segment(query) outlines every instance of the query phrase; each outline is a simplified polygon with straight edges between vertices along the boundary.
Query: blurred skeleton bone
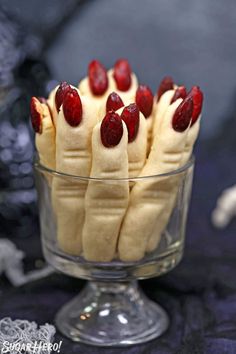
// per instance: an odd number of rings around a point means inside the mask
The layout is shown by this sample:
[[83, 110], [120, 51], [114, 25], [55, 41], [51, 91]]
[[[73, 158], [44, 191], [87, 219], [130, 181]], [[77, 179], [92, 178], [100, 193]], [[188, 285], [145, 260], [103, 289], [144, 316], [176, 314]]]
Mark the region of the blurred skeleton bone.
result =
[[26, 274], [24, 273], [23, 264], [23, 259], [25, 255], [21, 250], [17, 249], [15, 245], [11, 241], [7, 239], [0, 239], [0, 276], [4, 273], [10, 282], [14, 286], [19, 286], [34, 280], [40, 279], [49, 275], [53, 273], [53, 269], [49, 266], [45, 266], [44, 268], [37, 270], [30, 271]]
[[236, 185], [233, 186], [224, 190], [220, 196], [217, 201], [216, 207], [213, 211], [211, 217], [213, 225], [218, 228], [223, 228], [227, 226], [230, 222], [232, 218], [236, 216]]

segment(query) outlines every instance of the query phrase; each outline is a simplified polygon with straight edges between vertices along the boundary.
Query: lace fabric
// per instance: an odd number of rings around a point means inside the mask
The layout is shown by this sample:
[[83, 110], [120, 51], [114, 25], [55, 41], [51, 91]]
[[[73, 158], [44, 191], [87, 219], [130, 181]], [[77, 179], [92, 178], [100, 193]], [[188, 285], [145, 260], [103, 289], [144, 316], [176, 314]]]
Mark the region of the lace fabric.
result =
[[[23, 352], [29, 354], [33, 353], [42, 354], [47, 354], [51, 353], [51, 348], [45, 349], [43, 343], [47, 344], [52, 343], [56, 332], [54, 325], [46, 324], [39, 326], [34, 322], [30, 322], [26, 320], [22, 320], [18, 319], [13, 321], [11, 318], [7, 317], [0, 320], [0, 347], [1, 353], [6, 352], [7, 348], [11, 348], [10, 351], [11, 354], [16, 354], [23, 353], [17, 349], [26, 347], [27, 349]], [[16, 346], [14, 350], [14, 346], [10, 346], [11, 344]], [[40, 348], [40, 342], [41, 343], [42, 351]]]

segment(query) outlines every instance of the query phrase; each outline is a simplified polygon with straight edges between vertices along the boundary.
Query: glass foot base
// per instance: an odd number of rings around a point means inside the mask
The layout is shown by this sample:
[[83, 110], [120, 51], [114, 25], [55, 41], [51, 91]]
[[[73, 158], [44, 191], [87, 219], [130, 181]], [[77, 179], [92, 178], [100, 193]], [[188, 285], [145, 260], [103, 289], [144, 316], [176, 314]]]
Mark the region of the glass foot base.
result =
[[158, 305], [148, 299], [137, 286], [137, 282], [125, 283], [115, 283], [89, 282], [77, 297], [63, 307], [58, 313], [56, 317], [56, 324], [59, 330], [66, 336], [75, 341], [98, 346], [126, 346], [146, 342], [158, 337], [167, 329], [169, 321], [166, 312]]

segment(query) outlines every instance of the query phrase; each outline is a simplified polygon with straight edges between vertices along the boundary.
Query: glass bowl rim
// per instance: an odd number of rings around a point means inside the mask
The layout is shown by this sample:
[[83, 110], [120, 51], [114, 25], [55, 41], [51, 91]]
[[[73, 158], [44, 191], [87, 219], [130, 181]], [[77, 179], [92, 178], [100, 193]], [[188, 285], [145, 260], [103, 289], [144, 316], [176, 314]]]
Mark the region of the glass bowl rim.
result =
[[101, 181], [105, 182], [118, 181], [134, 181], [136, 182], [155, 178], [175, 176], [184, 172], [190, 168], [194, 165], [195, 159], [194, 155], [192, 155], [186, 164], [181, 167], [170, 172], [161, 174], [144, 176], [128, 178], [101, 178], [93, 177], [81, 176], [73, 175], [57, 171], [49, 168], [45, 166], [40, 163], [39, 159], [35, 159], [34, 166], [37, 171], [43, 172], [56, 177], [60, 177], [69, 178], [77, 180], [90, 181]]

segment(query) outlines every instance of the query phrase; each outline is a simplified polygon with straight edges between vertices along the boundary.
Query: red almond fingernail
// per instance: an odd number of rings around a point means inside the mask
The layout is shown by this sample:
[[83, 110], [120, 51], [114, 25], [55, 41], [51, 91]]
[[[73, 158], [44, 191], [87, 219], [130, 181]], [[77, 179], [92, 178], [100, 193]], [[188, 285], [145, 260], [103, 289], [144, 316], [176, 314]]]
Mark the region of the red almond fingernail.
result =
[[80, 97], [78, 93], [75, 89], [71, 89], [65, 96], [63, 102], [63, 111], [65, 119], [70, 126], [75, 127], [79, 125], [82, 119], [82, 105]]
[[181, 132], [185, 131], [188, 127], [190, 123], [192, 117], [193, 109], [193, 101], [192, 97], [188, 96], [180, 103], [180, 104], [177, 108], [173, 117], [172, 122], [173, 129], [176, 131]]
[[176, 100], [180, 98], [185, 99], [187, 95], [187, 92], [185, 86], [179, 86], [175, 91], [175, 92], [171, 101], [171, 104], [176, 101]]
[[61, 82], [61, 83], [58, 88], [56, 92], [55, 98], [55, 102], [57, 111], [58, 113], [63, 102], [65, 95], [71, 90], [71, 86], [66, 82]]
[[113, 76], [116, 82], [116, 83], [118, 90], [123, 91], [128, 91], [131, 85], [131, 69], [128, 60], [124, 59], [120, 59], [115, 63], [114, 68], [114, 72]]
[[31, 121], [33, 128], [35, 132], [41, 134], [42, 132], [42, 110], [40, 101], [35, 97], [32, 97], [31, 100], [30, 105]]
[[164, 77], [160, 84], [158, 89], [157, 92], [157, 100], [158, 102], [160, 98], [166, 91], [171, 90], [174, 88], [174, 83], [172, 77], [168, 76]]
[[89, 84], [91, 90], [94, 95], [103, 95], [107, 89], [108, 87], [108, 81], [107, 72], [103, 65], [97, 60], [94, 60], [89, 64], [88, 69]]
[[148, 86], [144, 85], [140, 85], [137, 90], [136, 92], [136, 96], [135, 100], [137, 105], [138, 105], [139, 109], [143, 114], [146, 117], [144, 118], [148, 118], [151, 114], [153, 105], [153, 96], [152, 92]]
[[124, 106], [124, 104], [121, 98], [116, 92], [112, 92], [108, 97], [107, 99], [106, 106], [106, 112], [111, 111], [111, 110], [115, 111]]
[[193, 101], [193, 109], [191, 126], [195, 123], [200, 115], [200, 114], [202, 110], [203, 98], [203, 94], [199, 87], [194, 85], [188, 94], [188, 95], [192, 97]]
[[130, 142], [134, 141], [137, 135], [139, 127], [139, 120], [140, 122], [139, 115], [139, 110], [138, 106], [134, 103], [127, 106], [125, 107], [121, 115], [121, 118], [125, 123], [127, 127], [128, 133], [128, 142]]
[[123, 128], [122, 121], [120, 117], [117, 113], [113, 112], [108, 112], [104, 118], [101, 124], [101, 132], [100, 130], [101, 136], [101, 140], [104, 146], [110, 148], [108, 147], [113, 147], [119, 144], [123, 134]]

